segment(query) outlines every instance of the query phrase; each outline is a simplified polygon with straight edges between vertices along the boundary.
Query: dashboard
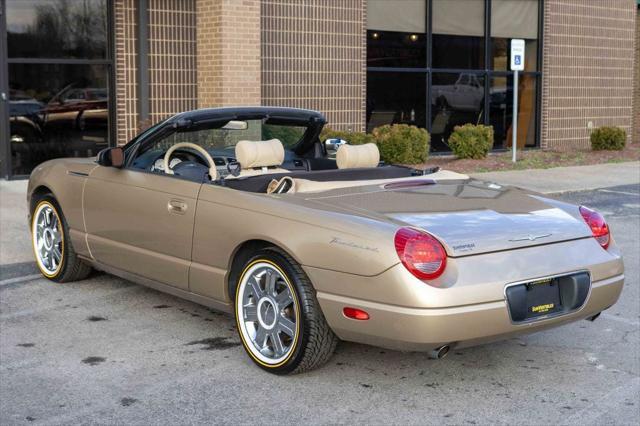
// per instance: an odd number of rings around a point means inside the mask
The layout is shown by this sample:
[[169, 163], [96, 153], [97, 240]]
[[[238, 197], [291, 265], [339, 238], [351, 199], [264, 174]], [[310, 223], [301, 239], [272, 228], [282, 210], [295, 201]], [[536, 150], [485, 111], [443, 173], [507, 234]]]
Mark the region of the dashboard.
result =
[[[150, 167], [150, 171], [156, 171], [165, 172], [164, 163], [164, 159], [161, 157], [156, 160]], [[169, 166], [172, 170], [177, 164], [179, 164], [184, 160], [182, 160], [176, 156], [174, 156], [170, 161]]]
[[[144, 153], [134, 160], [132, 166], [135, 168], [146, 170], [156, 173], [165, 173], [164, 164], [164, 157], [166, 150], [153, 150]], [[208, 168], [209, 166], [204, 158], [195, 151], [187, 149], [178, 149], [172, 154], [169, 166], [172, 170], [181, 163], [196, 163]], [[233, 151], [227, 152], [224, 150], [212, 150], [210, 153], [214, 161], [219, 177], [225, 178], [229, 175], [228, 164], [235, 161], [234, 156], [224, 154], [232, 154]], [[307, 159], [297, 157], [293, 152], [285, 151], [285, 159], [281, 167], [289, 170], [296, 171], [310, 170], [310, 165]]]

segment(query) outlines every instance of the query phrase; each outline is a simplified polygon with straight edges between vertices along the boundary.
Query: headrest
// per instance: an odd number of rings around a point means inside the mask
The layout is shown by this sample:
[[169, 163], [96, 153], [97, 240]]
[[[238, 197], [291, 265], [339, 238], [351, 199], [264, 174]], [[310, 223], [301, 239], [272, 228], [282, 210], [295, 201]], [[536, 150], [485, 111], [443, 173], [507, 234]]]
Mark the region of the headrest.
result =
[[372, 167], [377, 167], [380, 160], [380, 154], [377, 146], [373, 142], [361, 145], [341, 145], [338, 149], [336, 155], [337, 165], [339, 169], [367, 168]]
[[279, 166], [283, 163], [285, 154], [283, 145], [277, 138], [265, 141], [253, 141], [243, 140], [238, 142], [235, 147], [235, 153], [236, 159], [240, 164], [242, 169], [249, 169], [262, 167]]

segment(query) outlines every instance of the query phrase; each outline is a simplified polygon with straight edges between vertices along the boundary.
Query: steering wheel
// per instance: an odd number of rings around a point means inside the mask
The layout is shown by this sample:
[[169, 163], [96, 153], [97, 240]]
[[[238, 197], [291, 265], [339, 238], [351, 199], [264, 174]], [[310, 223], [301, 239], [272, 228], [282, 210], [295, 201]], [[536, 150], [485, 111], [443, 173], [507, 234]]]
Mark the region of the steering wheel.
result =
[[205, 149], [198, 145], [192, 143], [186, 142], [183, 142], [172, 145], [167, 151], [164, 156], [163, 160], [165, 173], [170, 174], [174, 174], [174, 171], [169, 167], [171, 155], [178, 149], [185, 148], [189, 148], [194, 150], [200, 153], [205, 159], [209, 164], [209, 173], [211, 181], [217, 179], [217, 170], [213, 159], [209, 153]]

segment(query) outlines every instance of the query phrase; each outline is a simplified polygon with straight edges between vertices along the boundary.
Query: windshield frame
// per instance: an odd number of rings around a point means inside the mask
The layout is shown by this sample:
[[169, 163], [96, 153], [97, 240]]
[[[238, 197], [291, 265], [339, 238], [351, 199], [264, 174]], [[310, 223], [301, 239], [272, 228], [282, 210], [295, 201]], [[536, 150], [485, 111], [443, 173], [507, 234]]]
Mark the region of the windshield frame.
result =
[[311, 152], [326, 122], [325, 116], [316, 111], [292, 108], [270, 107], [240, 107], [238, 108], [216, 108], [195, 110], [181, 113], [155, 125], [138, 135], [123, 147], [125, 154], [125, 167], [129, 166], [137, 156], [137, 153], [141, 148], [173, 133], [187, 130], [191, 131], [202, 129], [223, 127], [230, 121], [264, 120], [270, 124], [275, 124], [308, 127], [298, 142], [287, 150], [301, 156]]

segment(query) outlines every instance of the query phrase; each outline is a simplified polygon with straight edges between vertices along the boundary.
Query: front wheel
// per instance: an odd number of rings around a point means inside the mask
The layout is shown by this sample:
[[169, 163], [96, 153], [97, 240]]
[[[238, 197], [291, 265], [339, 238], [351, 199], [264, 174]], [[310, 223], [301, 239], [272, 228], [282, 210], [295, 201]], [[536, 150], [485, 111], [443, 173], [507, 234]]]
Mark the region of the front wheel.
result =
[[68, 237], [69, 233], [66, 221], [55, 199], [51, 195], [46, 195], [37, 200], [35, 208], [32, 213], [32, 222], [31, 226], [32, 242], [37, 265], [41, 273], [50, 280], [58, 282], [65, 282], [79, 280], [87, 277], [91, 271], [91, 267], [78, 258]]
[[316, 368], [325, 363], [332, 355], [338, 340], [326, 322], [315, 296], [315, 292], [307, 276], [298, 264], [286, 254], [279, 251], [266, 249], [259, 252], [245, 264], [236, 287], [235, 308], [238, 332], [245, 349], [254, 362], [267, 371], [278, 374], [298, 373]]

